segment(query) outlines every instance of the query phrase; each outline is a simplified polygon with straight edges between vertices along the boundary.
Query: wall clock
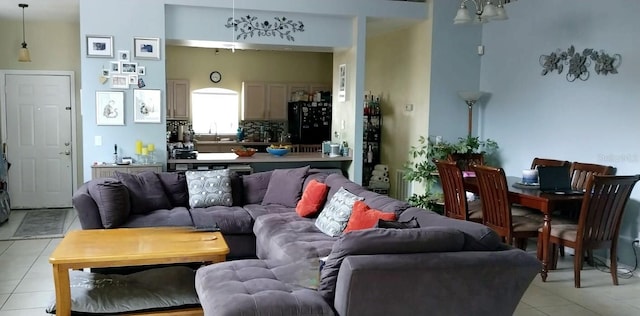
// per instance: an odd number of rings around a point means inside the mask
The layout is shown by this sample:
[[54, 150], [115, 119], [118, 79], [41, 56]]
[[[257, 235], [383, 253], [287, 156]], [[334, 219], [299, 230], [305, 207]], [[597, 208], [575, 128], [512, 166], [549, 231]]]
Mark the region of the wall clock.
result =
[[220, 82], [222, 77], [220, 72], [218, 71], [214, 71], [210, 73], [210, 80], [214, 83], [218, 83]]

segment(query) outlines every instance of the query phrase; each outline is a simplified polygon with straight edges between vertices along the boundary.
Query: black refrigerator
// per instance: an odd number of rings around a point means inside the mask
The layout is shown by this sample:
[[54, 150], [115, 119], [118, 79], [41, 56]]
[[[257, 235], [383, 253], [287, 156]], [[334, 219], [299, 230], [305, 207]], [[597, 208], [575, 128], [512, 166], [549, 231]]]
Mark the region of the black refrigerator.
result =
[[299, 101], [288, 103], [288, 131], [291, 135], [292, 144], [320, 144], [324, 141], [331, 140], [331, 123], [332, 119], [331, 106], [331, 102], [314, 102]]

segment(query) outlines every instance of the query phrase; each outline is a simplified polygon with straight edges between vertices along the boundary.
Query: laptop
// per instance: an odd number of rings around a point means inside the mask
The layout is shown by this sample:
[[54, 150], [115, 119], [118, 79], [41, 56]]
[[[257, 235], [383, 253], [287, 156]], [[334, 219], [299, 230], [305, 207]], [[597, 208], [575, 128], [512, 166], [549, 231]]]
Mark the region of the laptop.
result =
[[570, 171], [569, 166], [539, 166], [538, 171], [540, 190], [545, 193], [564, 195], [580, 195], [584, 194], [584, 190], [575, 190], [571, 188]]

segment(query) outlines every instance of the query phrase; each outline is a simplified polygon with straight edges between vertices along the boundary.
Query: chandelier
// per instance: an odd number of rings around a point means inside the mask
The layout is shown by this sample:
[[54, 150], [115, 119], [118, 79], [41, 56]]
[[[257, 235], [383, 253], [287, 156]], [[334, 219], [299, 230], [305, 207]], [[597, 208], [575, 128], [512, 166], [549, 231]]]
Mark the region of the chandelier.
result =
[[[483, 0], [462, 0], [460, 6], [454, 19], [454, 24], [461, 24], [472, 23], [477, 24], [482, 23], [486, 23], [492, 20], [504, 20], [509, 19], [503, 5], [510, 2], [513, 0], [487, 0], [483, 2]], [[475, 8], [475, 12], [471, 13], [468, 9], [466, 3], [472, 3]]]

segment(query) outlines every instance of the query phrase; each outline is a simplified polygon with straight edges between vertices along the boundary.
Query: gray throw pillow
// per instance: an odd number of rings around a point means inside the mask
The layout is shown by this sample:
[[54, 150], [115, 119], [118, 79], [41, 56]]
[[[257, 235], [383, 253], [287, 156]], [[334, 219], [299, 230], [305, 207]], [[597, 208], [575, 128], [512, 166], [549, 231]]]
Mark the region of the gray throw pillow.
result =
[[325, 206], [319, 215], [315, 222], [315, 226], [321, 231], [326, 234], [333, 237], [340, 235], [345, 228], [351, 215], [353, 207], [356, 201], [364, 199], [351, 193], [342, 187], [332, 196], [330, 201]]
[[185, 174], [187, 181], [189, 196], [189, 204], [191, 208], [215, 206], [233, 206], [233, 201], [230, 172], [227, 168], [220, 170], [194, 171], [186, 171]]
[[137, 174], [132, 174], [115, 171], [114, 174], [127, 188], [129, 192], [131, 204], [131, 213], [138, 214], [143, 214], [160, 209], [171, 209], [172, 206], [163, 187], [161, 182], [156, 173], [152, 171], [147, 171]]
[[189, 198], [186, 181], [186, 177], [183, 173], [173, 172], [161, 172], [156, 174], [161, 182], [173, 207], [187, 207]]
[[309, 165], [304, 167], [291, 169], [279, 169], [273, 170], [266, 192], [261, 204], [263, 205], [276, 204], [295, 208], [301, 197], [304, 180], [309, 169]]
[[431, 227], [427, 228], [407, 229], [371, 229], [352, 231], [341, 236], [335, 243], [321, 270], [321, 278], [318, 291], [328, 302], [333, 303], [337, 279], [341, 264], [345, 257], [353, 255], [394, 254], [462, 251], [464, 244], [464, 237], [463, 233], [455, 229], [447, 227]]
[[88, 191], [98, 207], [99, 214], [104, 228], [114, 228], [120, 226], [125, 223], [130, 214], [130, 207], [129, 192], [126, 186], [121, 182], [115, 179], [101, 179], [103, 180], [92, 181], [88, 183]]
[[265, 171], [242, 176], [243, 194], [243, 199], [246, 204], [260, 204], [264, 197], [269, 184], [271, 175], [272, 175], [273, 171]]

